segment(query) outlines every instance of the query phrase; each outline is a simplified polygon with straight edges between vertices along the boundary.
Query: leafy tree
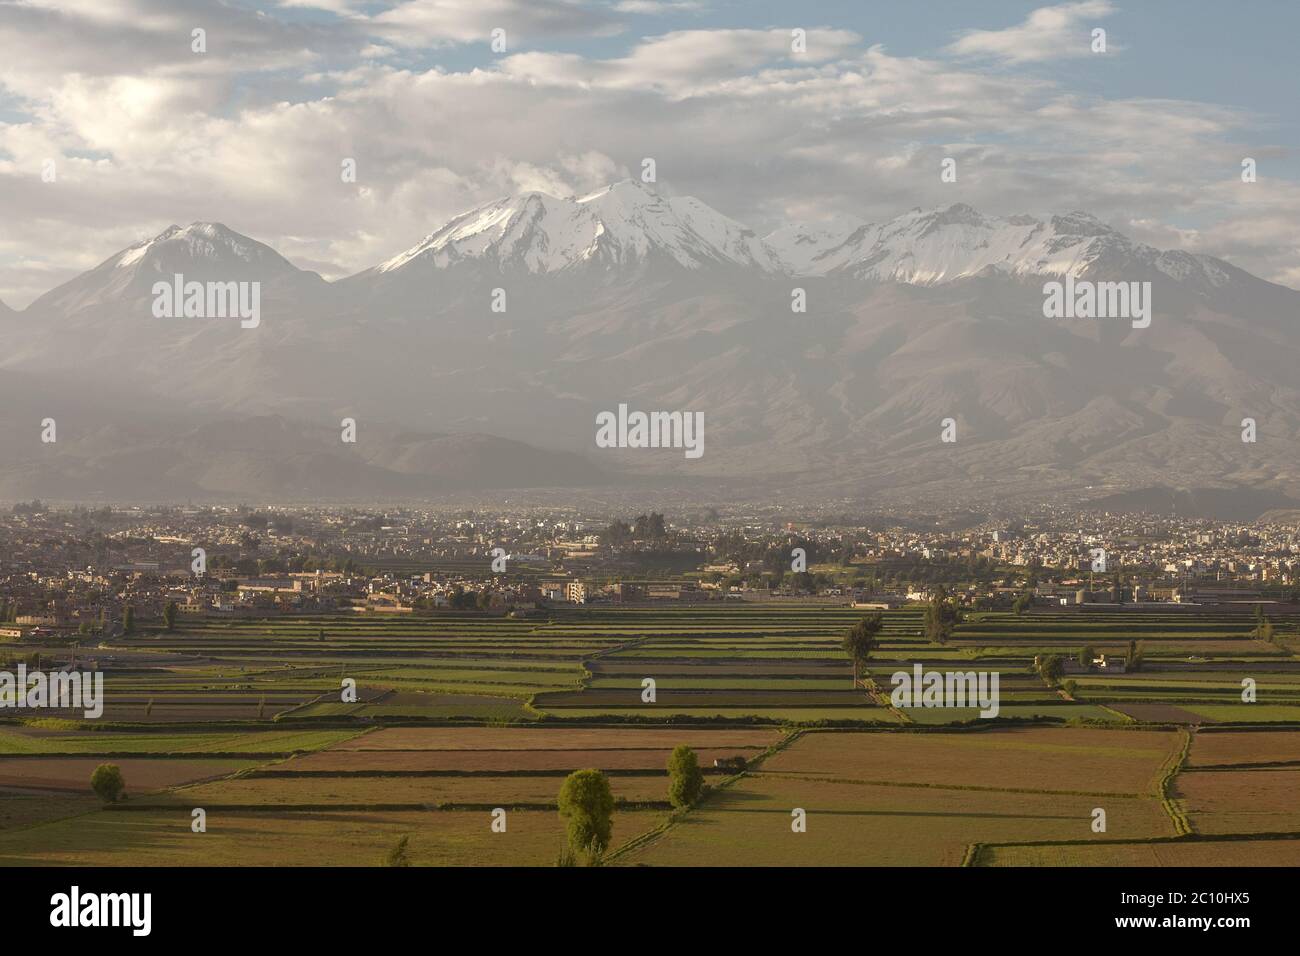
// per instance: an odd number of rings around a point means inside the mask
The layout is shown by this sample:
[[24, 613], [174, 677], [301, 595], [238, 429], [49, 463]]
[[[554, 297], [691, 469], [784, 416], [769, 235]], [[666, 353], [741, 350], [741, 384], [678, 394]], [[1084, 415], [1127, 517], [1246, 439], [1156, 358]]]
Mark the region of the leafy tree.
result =
[[960, 611], [954, 602], [948, 598], [945, 590], [941, 586], [933, 593], [925, 615], [925, 633], [927, 640], [934, 643], [943, 644], [950, 638], [960, 620]]
[[1134, 672], [1142, 670], [1144, 656], [1144, 651], [1142, 643], [1131, 640], [1129, 644], [1129, 649], [1126, 658], [1126, 671]]
[[1262, 605], [1256, 604], [1254, 608], [1254, 618], [1255, 626], [1251, 634], [1255, 639], [1272, 643], [1274, 636], [1274, 630], [1273, 626], [1263, 611]]
[[842, 647], [853, 663], [853, 687], [858, 687], [860, 669], [865, 665], [883, 627], [883, 617], [879, 611], [862, 617], [855, 625], [846, 632], [842, 642]]
[[631, 529], [631, 538], [635, 541], [645, 541], [655, 544], [661, 543], [666, 536], [665, 520], [663, 515], [652, 511], [648, 516], [644, 514], [637, 516]]
[[1096, 656], [1096, 650], [1091, 646], [1086, 646], [1079, 651], [1077, 661], [1080, 667], [1086, 671], [1091, 670], [1092, 664]]
[[387, 867], [409, 867], [411, 864], [408, 852], [409, 835], [402, 835], [384, 857], [383, 865]]
[[625, 522], [616, 520], [600, 533], [598, 537], [601, 545], [607, 547], [616, 547], [628, 544], [633, 540], [632, 528]]
[[565, 819], [569, 843], [574, 851], [586, 853], [590, 862], [596, 863], [609, 844], [612, 833], [612, 819], [614, 800], [607, 778], [600, 770], [584, 769], [571, 773], [563, 784], [558, 797], [559, 814]]
[[1064, 659], [1059, 655], [1049, 655], [1040, 659], [1039, 668], [1039, 673], [1049, 685], [1054, 686], [1059, 682], [1064, 673]]
[[694, 805], [703, 788], [703, 774], [699, 766], [696, 753], [687, 745], [680, 745], [674, 749], [669, 759], [667, 767], [670, 775], [669, 798], [673, 806], [680, 808]]
[[1017, 596], [1012, 605], [1012, 610], [1017, 616], [1021, 616], [1026, 609], [1032, 604], [1033, 596], [1031, 592], [1027, 591]]
[[169, 632], [173, 632], [178, 609], [175, 601], [168, 601], [165, 606], [163, 616], [165, 629]]
[[115, 803], [125, 786], [121, 770], [117, 765], [104, 763], [98, 766], [92, 774], [90, 782], [93, 791], [106, 803]]
[[123, 611], [122, 625], [124, 634], [130, 634], [134, 632], [135, 625], [134, 618], [134, 607], [128, 604]]

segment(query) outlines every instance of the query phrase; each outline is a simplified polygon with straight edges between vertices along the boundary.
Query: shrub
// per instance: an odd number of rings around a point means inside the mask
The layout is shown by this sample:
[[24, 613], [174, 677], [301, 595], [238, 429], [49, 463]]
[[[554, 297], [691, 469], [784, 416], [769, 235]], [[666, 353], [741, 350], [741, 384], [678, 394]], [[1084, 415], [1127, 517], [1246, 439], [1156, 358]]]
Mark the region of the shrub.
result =
[[399, 838], [394, 846], [389, 850], [384, 859], [383, 865], [387, 867], [407, 867], [411, 865], [408, 852], [409, 836], [404, 835]]
[[113, 764], [100, 764], [92, 774], [90, 782], [93, 790], [105, 803], [115, 803], [125, 786], [123, 777], [119, 767]]

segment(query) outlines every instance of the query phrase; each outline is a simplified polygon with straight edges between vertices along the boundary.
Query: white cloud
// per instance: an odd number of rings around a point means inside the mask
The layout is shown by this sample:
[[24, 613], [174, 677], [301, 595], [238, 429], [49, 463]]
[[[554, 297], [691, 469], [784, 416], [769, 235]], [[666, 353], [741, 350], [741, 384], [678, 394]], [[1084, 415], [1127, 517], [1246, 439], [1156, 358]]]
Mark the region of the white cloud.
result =
[[[877, 220], [908, 208], [964, 201], [995, 215], [1086, 209], [1154, 244], [1216, 254], [1281, 282], [1300, 271], [1300, 186], [1268, 176], [1248, 187], [1238, 181], [1242, 131], [1250, 130], [1251, 156], [1271, 155], [1258, 137], [1268, 118], [1192, 101], [1083, 95], [1035, 72], [978, 69], [946, 58], [895, 55], [845, 30], [809, 29], [807, 56], [791, 55], [788, 29], [681, 30], [626, 42], [618, 55], [597, 57], [547, 49], [482, 59], [479, 68], [433, 69], [356, 17], [306, 24], [233, 16], [216, 40], [222, 55], [194, 58], [163, 21], [161, 36], [130, 23], [93, 23], [79, 12], [0, 6], [0, 45], [16, 54], [0, 61], [0, 83], [32, 119], [0, 127], [0, 297], [15, 306], [169, 223], [212, 218], [274, 245], [301, 265], [335, 275], [357, 271], [408, 247], [452, 215], [515, 190], [539, 189], [563, 195], [582, 194], [639, 169], [642, 157], [655, 156], [662, 189], [694, 195], [761, 231], [793, 215], [817, 220], [839, 211]], [[960, 196], [938, 179], [944, 156], [958, 157]], [[359, 183], [343, 184], [338, 171], [342, 157], [357, 159]], [[57, 184], [40, 183], [40, 163], [51, 156], [60, 164]], [[160, 0], [120, 0], [147, 14], [165, 9]], [[196, 10], [217, 10], [214, 0], [193, 0]]]
[[765, 69], [811, 66], [848, 55], [858, 47], [862, 39], [852, 31], [821, 29], [807, 30], [806, 53], [792, 53], [790, 29], [730, 29], [678, 31], [640, 41], [624, 57], [596, 60], [565, 53], [529, 52], [510, 56], [501, 63], [503, 72], [536, 83], [617, 89], [651, 89], [677, 96], [699, 96], [721, 91], [742, 92], [743, 84]]
[[[1011, 64], [1036, 62], [1091, 55], [1091, 28], [1098, 26], [1097, 20], [1114, 12], [1116, 8], [1107, 0], [1081, 0], [1076, 2], [1035, 9], [1020, 25], [1000, 30], [974, 30], [966, 32], [948, 48], [949, 52], [962, 57], [995, 58]], [[1108, 42], [1108, 51], [1119, 49]]]
[[619, 12], [643, 15], [662, 15], [668, 13], [695, 12], [704, 9], [704, 4], [695, 0], [622, 0], [613, 5], [613, 9]]
[[504, 29], [508, 49], [546, 37], [573, 35], [583, 36], [616, 33], [622, 28], [605, 10], [576, 0], [408, 0], [370, 18], [368, 26], [389, 42], [401, 46], [421, 46], [441, 44], [489, 43], [494, 29]]

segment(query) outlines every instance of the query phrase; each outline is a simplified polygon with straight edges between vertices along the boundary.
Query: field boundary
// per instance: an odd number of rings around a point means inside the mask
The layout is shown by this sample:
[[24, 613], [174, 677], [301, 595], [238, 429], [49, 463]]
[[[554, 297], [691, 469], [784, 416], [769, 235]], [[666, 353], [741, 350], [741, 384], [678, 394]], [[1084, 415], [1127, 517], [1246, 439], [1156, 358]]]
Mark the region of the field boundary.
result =
[[756, 765], [791, 745], [805, 733], [802, 729], [796, 729], [775, 742], [762, 753], [747, 763], [746, 769], [725, 779], [716, 787], [711, 787], [702, 794], [700, 799], [694, 806], [674, 809], [665, 820], [655, 827], [629, 840], [604, 858], [606, 863], [612, 862], [619, 857], [653, 843], [690, 813], [700, 808], [715, 794], [729, 787], [746, 777]]
[[826, 776], [816, 776], [780, 771], [760, 771], [753, 775], [757, 777], [772, 777], [781, 779], [853, 785], [894, 787], [898, 788], [952, 790], [998, 793], [1014, 793], [1069, 796], [1093, 796], [1122, 799], [1148, 799], [1148, 794], [1079, 790], [1051, 790], [1015, 787], [999, 787], [974, 785], [875, 780]]
[[1115, 838], [1012, 842], [996, 842], [972, 844], [966, 849], [969, 857], [973, 848], [975, 852], [971, 863], [962, 865], [983, 866], [984, 851], [1002, 848], [1036, 847], [1178, 845], [1185, 844], [1284, 841], [1300, 840], [1300, 831], [1271, 831], [1256, 833], [1230, 834], [1201, 834], [1195, 833], [1173, 836], [1127, 839]]
[[1157, 794], [1162, 806], [1168, 814], [1179, 837], [1194, 835], [1195, 831], [1188, 817], [1182, 800], [1173, 796], [1171, 790], [1177, 775], [1184, 767], [1189, 757], [1193, 741], [1193, 733], [1186, 728], [1180, 728], [1183, 737], [1181, 749], [1167, 761], [1168, 765], [1157, 783]]

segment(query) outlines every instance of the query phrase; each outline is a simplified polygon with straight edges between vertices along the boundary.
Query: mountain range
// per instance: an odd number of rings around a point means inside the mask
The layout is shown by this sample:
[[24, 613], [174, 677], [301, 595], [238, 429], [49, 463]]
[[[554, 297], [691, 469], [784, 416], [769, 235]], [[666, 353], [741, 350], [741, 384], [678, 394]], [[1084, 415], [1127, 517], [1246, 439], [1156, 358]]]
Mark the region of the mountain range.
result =
[[[869, 224], [846, 214], [824, 223], [790, 224], [762, 236], [699, 201], [625, 181], [572, 200], [531, 192], [492, 202], [455, 217], [399, 255], [334, 283], [295, 266], [268, 246], [214, 222], [169, 227], [42, 296], [20, 312], [0, 308], [0, 394], [10, 398], [0, 431], [12, 454], [0, 468], [0, 494], [71, 497], [412, 498], [459, 489], [549, 486], [669, 487], [735, 497], [870, 501], [877, 504], [1028, 499], [1075, 503], [1150, 488], [1202, 488], [1265, 494], [1272, 503], [1300, 497], [1300, 293], [1253, 276], [1221, 259], [1138, 244], [1090, 215], [989, 217], [961, 203]], [[706, 454], [692, 461], [674, 449], [597, 449], [594, 415], [623, 403], [634, 409], [704, 412]], [[1064, 279], [1150, 282], [1154, 315], [1147, 329], [1120, 319], [1048, 319], [1043, 314], [1044, 282]], [[190, 282], [261, 282], [259, 327], [243, 329], [236, 318], [155, 318], [152, 285], [180, 273]], [[48, 415], [59, 419], [59, 442], [42, 446], [39, 422]], [[358, 422], [355, 446], [338, 441], [345, 416]], [[1256, 420], [1257, 442], [1242, 442], [1242, 418]], [[940, 441], [943, 420], [954, 420], [956, 442]]]

